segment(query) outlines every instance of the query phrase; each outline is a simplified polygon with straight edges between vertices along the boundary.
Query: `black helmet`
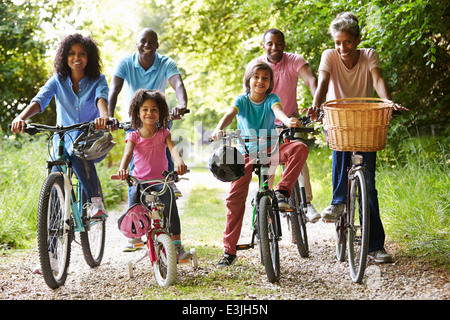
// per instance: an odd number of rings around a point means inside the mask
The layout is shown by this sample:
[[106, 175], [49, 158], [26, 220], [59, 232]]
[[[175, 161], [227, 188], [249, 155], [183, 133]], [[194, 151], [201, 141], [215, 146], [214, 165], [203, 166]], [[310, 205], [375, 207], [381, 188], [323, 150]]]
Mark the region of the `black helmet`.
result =
[[224, 182], [229, 182], [237, 180], [245, 174], [245, 161], [244, 157], [235, 147], [227, 146], [223, 146], [215, 150], [212, 152], [209, 163], [210, 170], [217, 179]]

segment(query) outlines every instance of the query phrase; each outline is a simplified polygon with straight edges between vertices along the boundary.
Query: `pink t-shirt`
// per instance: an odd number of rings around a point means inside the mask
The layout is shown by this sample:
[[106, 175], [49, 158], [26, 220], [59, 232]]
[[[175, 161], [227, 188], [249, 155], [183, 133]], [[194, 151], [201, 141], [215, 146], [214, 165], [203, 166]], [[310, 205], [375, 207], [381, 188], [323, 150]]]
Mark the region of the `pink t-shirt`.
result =
[[272, 92], [278, 95], [280, 98], [285, 114], [290, 117], [294, 114], [298, 114], [297, 93], [297, 89], [300, 69], [308, 63], [301, 55], [297, 54], [284, 52], [281, 60], [278, 64], [273, 64], [268, 60], [266, 55], [256, 58], [257, 61], [266, 62], [272, 69], [274, 73], [274, 87]]
[[373, 97], [374, 91], [371, 70], [374, 68], [382, 68], [377, 52], [373, 49], [369, 49], [361, 48], [360, 51], [360, 56], [358, 62], [352, 69], [348, 69], [342, 61], [338, 52], [334, 49], [328, 49], [323, 52], [320, 64], [318, 70], [330, 73], [330, 78], [326, 100], [329, 101], [339, 99], [357, 97]]
[[168, 129], [160, 129], [150, 138], [142, 138], [138, 131], [129, 132], [126, 141], [132, 141], [135, 145], [133, 152], [135, 166], [133, 174], [138, 180], [163, 179], [162, 172], [168, 169], [168, 161], [166, 155], [166, 146], [165, 139], [170, 133]]

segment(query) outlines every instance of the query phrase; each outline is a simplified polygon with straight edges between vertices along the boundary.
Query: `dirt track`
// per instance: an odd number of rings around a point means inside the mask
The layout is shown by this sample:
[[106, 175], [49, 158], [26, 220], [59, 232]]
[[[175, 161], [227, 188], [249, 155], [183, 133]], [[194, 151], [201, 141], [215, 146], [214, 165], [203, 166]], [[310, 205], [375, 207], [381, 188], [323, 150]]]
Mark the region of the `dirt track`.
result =
[[[269, 284], [263, 271], [253, 285], [272, 289], [269, 294], [257, 296], [243, 294], [242, 299], [277, 299], [289, 300], [293, 299], [400, 300], [414, 299], [423, 300], [449, 300], [450, 296], [449, 272], [444, 269], [435, 269], [415, 259], [396, 255], [394, 246], [388, 245], [387, 250], [395, 255], [395, 263], [380, 265], [370, 264], [367, 270], [364, 283], [360, 285], [352, 283], [348, 274], [347, 264], [336, 261], [334, 251], [334, 236], [333, 225], [320, 222], [308, 226], [310, 257], [302, 260], [288, 239], [284, 239], [281, 246], [282, 268], [282, 277], [279, 284]], [[0, 299], [27, 300], [104, 300], [117, 299], [124, 300], [149, 298], [148, 291], [155, 287], [155, 281], [152, 270], [147, 269], [141, 264], [135, 278], [129, 279], [125, 267], [126, 261], [140, 257], [142, 252], [124, 253], [120, 250], [126, 239], [118, 231], [116, 225], [117, 218], [123, 209], [111, 212], [108, 221], [105, 254], [102, 265], [94, 269], [88, 267], [81, 255], [81, 249], [77, 244], [72, 244], [72, 256], [69, 275], [65, 286], [57, 290], [52, 290], [47, 287], [42, 277], [31, 272], [38, 260], [38, 256], [35, 250], [0, 257]], [[183, 203], [188, 196], [191, 188], [199, 184], [226, 188], [227, 184], [218, 183], [209, 173], [196, 173], [189, 176], [189, 182], [180, 181], [179, 186], [184, 195], [179, 202], [182, 220]], [[219, 257], [214, 262], [200, 258], [200, 273], [207, 273], [215, 268]], [[258, 250], [249, 250], [238, 257], [258, 265]], [[189, 277], [198, 276], [192, 268], [183, 267], [179, 269], [178, 282]], [[154, 300], [158, 298], [155, 292]]]

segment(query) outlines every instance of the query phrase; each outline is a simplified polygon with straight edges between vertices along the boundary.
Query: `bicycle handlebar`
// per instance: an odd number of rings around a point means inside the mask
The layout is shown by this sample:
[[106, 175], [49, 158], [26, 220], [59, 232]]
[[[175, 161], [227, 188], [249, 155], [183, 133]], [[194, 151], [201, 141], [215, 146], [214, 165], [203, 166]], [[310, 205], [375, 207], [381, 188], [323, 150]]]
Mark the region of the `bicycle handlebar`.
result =
[[[78, 123], [76, 124], [65, 126], [58, 125], [54, 126], [41, 124], [33, 123], [26, 124], [26, 126], [23, 131], [31, 135], [35, 135], [40, 132], [47, 131], [57, 133], [66, 132], [74, 130], [79, 130], [81, 131], [86, 130], [95, 124], [94, 120], [88, 122]], [[107, 121], [107, 125], [112, 124], [111, 120]], [[11, 129], [11, 124], [9, 124], [7, 129]]]
[[[119, 121], [118, 128], [120, 129], [124, 129], [122, 130], [127, 131], [131, 129], [131, 122], [129, 121], [121, 121], [120, 123]], [[190, 109], [186, 109], [183, 115], [186, 114], [190, 113]]]
[[[164, 183], [164, 188], [159, 192], [154, 194], [157, 196], [161, 195], [166, 191], [170, 178], [173, 178], [173, 181], [176, 182], [180, 181], [182, 179], [188, 180], [187, 178], [183, 178], [179, 176], [177, 172], [175, 171], [167, 172], [169, 171], [165, 171], [161, 174], [166, 178], [164, 179], [142, 180], [140, 180], [135, 177], [129, 174], [126, 180], [127, 183], [130, 187], [134, 185], [147, 183], [154, 182]], [[110, 179], [113, 180], [121, 180], [119, 176], [120, 175], [111, 175]], [[188, 171], [189, 173], [189, 168]]]

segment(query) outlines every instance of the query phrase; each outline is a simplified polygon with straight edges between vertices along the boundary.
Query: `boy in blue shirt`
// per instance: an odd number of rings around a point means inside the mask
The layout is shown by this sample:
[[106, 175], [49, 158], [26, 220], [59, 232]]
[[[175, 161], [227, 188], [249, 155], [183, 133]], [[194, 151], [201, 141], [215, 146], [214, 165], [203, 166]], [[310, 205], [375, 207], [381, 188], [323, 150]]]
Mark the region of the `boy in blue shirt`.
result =
[[[276, 133], [275, 119], [279, 120], [288, 127], [298, 127], [302, 123], [295, 117], [290, 118], [284, 113], [279, 97], [271, 92], [273, 88], [273, 72], [269, 65], [263, 62], [253, 62], [248, 65], [245, 73], [244, 80], [245, 93], [237, 97], [217, 126], [211, 136], [213, 140], [217, 141], [226, 134], [223, 129], [232, 123], [233, 119], [237, 117], [238, 127], [242, 132], [242, 136], [259, 136]], [[226, 202], [227, 209], [226, 226], [223, 237], [224, 249], [224, 254], [218, 265], [223, 266], [230, 266], [236, 259], [236, 245], [239, 240], [248, 192], [248, 188], [252, 177], [253, 165], [253, 160], [245, 154], [245, 175], [236, 181], [231, 182], [231, 187]], [[280, 182], [275, 189], [279, 207], [283, 209], [289, 208], [287, 200], [307, 158], [309, 151], [306, 145], [298, 141], [285, 144], [280, 144], [278, 157], [271, 158], [271, 165], [274, 169], [280, 163], [286, 163], [286, 169]], [[248, 144], [250, 154], [258, 151], [256, 145]], [[279, 163], [272, 161], [277, 159]]]

